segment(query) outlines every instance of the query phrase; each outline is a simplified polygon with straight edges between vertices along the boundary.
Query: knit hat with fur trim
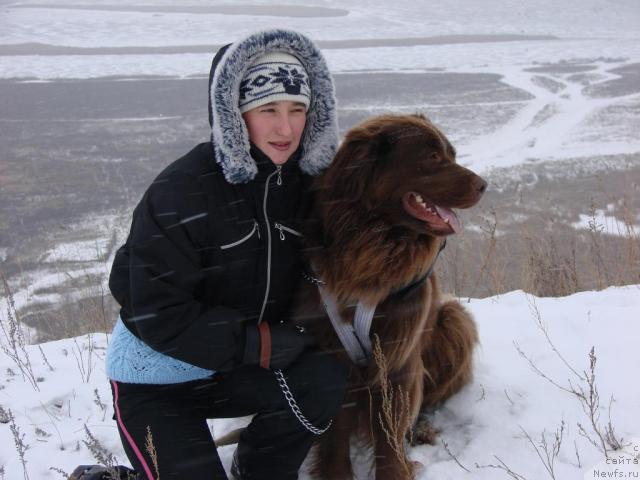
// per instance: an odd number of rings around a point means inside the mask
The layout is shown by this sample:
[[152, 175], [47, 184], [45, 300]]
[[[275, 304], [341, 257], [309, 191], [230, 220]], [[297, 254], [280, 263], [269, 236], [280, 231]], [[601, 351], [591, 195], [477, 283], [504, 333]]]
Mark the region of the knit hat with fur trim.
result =
[[283, 52], [272, 52], [261, 56], [254, 61], [246, 71], [240, 84], [239, 108], [241, 113], [271, 102], [285, 100], [303, 103], [308, 111], [310, 103], [310, 91], [308, 74], [299, 60], [293, 55]]

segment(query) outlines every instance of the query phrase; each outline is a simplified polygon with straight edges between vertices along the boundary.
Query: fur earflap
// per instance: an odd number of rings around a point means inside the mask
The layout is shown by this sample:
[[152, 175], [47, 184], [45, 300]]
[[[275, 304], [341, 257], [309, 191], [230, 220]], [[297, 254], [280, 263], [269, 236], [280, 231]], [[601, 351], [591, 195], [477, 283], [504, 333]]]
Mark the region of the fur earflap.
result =
[[336, 151], [338, 140], [337, 115], [333, 81], [323, 56], [317, 46], [305, 36], [295, 31], [277, 29], [257, 32], [229, 46], [220, 59], [211, 78], [209, 95], [212, 133], [211, 137], [217, 162], [222, 166], [225, 177], [230, 183], [244, 183], [254, 178], [257, 172], [257, 167], [249, 152], [250, 147], [247, 129], [238, 107], [240, 84], [245, 72], [254, 59], [268, 52], [279, 51], [291, 54], [298, 58], [304, 66], [309, 76], [311, 92], [311, 101], [302, 142], [304, 153], [300, 161], [300, 167], [302, 171], [311, 175], [317, 175], [330, 164]]

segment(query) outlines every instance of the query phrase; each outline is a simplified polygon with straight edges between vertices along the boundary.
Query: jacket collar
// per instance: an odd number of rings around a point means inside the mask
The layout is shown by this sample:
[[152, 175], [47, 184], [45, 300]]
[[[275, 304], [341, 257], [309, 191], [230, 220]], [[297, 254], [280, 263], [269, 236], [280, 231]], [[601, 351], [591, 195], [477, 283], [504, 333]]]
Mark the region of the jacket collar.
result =
[[[256, 177], [254, 177], [254, 180], [258, 180], [266, 177], [275, 171], [277, 167], [267, 155], [253, 143], [250, 143], [250, 154], [256, 165], [257, 169]], [[281, 174], [283, 177], [287, 177], [300, 171], [299, 166], [299, 160], [302, 154], [303, 149], [300, 146], [290, 157], [287, 162], [281, 165]]]

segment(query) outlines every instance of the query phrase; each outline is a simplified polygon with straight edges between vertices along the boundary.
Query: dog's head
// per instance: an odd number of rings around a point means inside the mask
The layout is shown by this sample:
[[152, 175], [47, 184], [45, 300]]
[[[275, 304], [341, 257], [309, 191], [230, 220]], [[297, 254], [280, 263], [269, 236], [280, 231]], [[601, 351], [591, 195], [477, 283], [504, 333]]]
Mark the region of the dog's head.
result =
[[469, 208], [479, 201], [486, 188], [486, 182], [479, 176], [455, 162], [455, 150], [444, 134], [426, 118], [420, 115], [385, 115], [370, 119], [360, 124], [348, 132], [331, 166], [324, 175], [319, 187], [318, 198], [324, 222], [334, 223], [334, 228], [350, 228], [345, 225], [346, 218], [341, 218], [341, 211], [356, 210], [361, 217], [381, 219], [388, 227], [403, 227], [417, 233], [435, 236], [446, 236], [460, 231], [461, 224], [453, 209]]

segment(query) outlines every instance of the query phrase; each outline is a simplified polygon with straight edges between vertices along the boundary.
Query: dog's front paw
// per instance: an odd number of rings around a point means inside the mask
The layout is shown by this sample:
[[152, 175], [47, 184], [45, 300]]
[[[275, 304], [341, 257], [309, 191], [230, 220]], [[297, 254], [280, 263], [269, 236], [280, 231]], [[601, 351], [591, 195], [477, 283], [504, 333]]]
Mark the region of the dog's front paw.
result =
[[425, 416], [421, 415], [414, 426], [412, 428], [408, 435], [411, 446], [422, 445], [435, 445], [437, 436], [440, 434], [440, 430], [432, 426], [428, 419]]
[[412, 470], [414, 477], [416, 477], [420, 475], [423, 470], [424, 470], [425, 466], [424, 464], [420, 462], [415, 460], [411, 460], [411, 464]]

